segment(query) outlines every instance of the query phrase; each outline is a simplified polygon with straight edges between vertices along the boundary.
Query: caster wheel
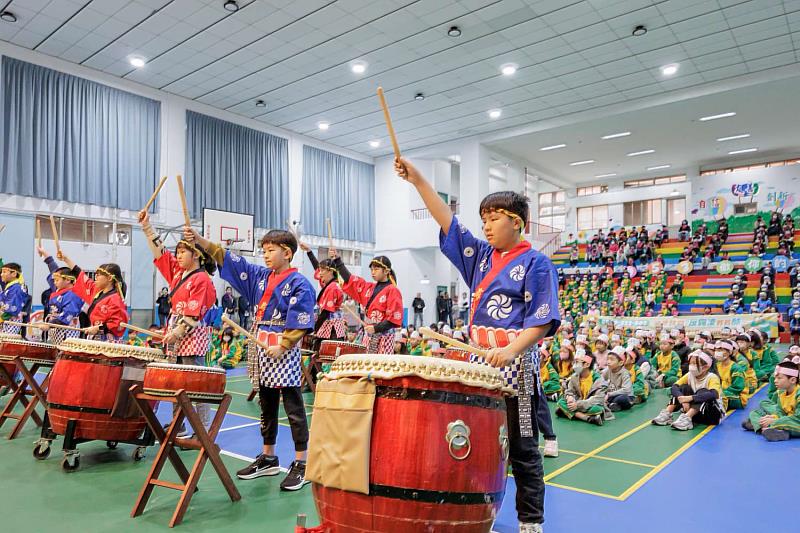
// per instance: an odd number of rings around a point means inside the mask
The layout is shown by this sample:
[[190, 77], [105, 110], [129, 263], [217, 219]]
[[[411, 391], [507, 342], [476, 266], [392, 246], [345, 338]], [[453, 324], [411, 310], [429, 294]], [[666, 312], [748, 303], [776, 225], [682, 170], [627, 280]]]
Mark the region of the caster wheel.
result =
[[116, 441], [108, 441], [106, 442], [107, 448], [108, 448], [112, 450], [116, 449], [118, 446], [118, 442]]
[[136, 447], [133, 452], [132, 457], [135, 462], [138, 462], [144, 459], [146, 455], [146, 448], [144, 447]]
[[44, 460], [48, 458], [50, 454], [51, 450], [49, 443], [38, 443], [33, 450], [33, 456], [38, 460]]
[[80, 466], [80, 461], [79, 456], [75, 455], [71, 455], [69, 456], [65, 456], [61, 463], [62, 469], [67, 472], [72, 472], [77, 470]]

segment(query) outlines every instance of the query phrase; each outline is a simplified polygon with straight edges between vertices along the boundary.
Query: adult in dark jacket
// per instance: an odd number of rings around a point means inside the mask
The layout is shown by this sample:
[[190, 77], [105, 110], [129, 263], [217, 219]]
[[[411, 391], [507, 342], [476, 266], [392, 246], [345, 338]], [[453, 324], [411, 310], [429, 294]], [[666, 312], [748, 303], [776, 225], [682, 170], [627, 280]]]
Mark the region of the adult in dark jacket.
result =
[[160, 294], [156, 300], [158, 319], [159, 317], [159, 325], [163, 328], [167, 323], [171, 308], [171, 304], [169, 296], [169, 292], [167, 287], [162, 287]]
[[251, 305], [249, 301], [241, 294], [238, 299], [238, 305], [239, 323], [241, 327], [245, 329], [249, 329], [249, 323], [251, 312]]
[[425, 303], [421, 296], [421, 293], [417, 293], [417, 294], [412, 303], [412, 306], [414, 314], [414, 327], [416, 328], [420, 327], [424, 325], [423, 313], [426, 304]]

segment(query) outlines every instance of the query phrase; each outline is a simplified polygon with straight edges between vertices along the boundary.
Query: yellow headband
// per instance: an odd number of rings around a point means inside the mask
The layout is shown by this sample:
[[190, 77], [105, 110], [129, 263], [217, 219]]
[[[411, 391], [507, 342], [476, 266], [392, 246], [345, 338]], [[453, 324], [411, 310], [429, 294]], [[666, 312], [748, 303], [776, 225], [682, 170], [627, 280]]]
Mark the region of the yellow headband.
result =
[[396, 281], [392, 273], [392, 269], [386, 265], [381, 261], [376, 259], [373, 259], [370, 263], [370, 269], [374, 263], [375, 264], [388, 271], [388, 277], [390, 281], [393, 285], [396, 285]]
[[178, 242], [177, 247], [182, 245], [187, 248], [195, 252], [199, 255], [199, 261], [202, 265], [205, 261], [204, 256], [204, 252], [194, 244], [184, 239], [182, 239]]
[[54, 272], [53, 277], [53, 278], [58, 277], [64, 279], [68, 281], [74, 282], [76, 281], [76, 277], [74, 276], [55, 273]]
[[518, 220], [520, 223], [520, 233], [524, 233], [523, 232], [525, 228], [525, 224], [522, 218], [518, 215], [505, 209], [499, 208], [494, 210], [509, 217], [513, 220]]
[[120, 296], [122, 296], [122, 288], [121, 281], [117, 279], [115, 275], [112, 274], [106, 270], [102, 268], [97, 268], [96, 272], [104, 275], [110, 278], [114, 283], [116, 289]]

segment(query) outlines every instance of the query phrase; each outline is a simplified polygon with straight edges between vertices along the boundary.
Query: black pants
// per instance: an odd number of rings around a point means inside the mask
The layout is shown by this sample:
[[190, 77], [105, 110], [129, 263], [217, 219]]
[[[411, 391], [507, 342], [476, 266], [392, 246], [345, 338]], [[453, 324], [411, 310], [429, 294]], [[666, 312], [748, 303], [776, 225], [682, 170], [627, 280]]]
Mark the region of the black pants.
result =
[[553, 428], [551, 413], [543, 395], [543, 392], [540, 388], [538, 396], [539, 400], [537, 403], [536, 418], [538, 428], [545, 440], [554, 440], [557, 438]]
[[264, 445], [275, 445], [278, 432], [278, 414], [281, 395], [283, 397], [284, 411], [286, 411], [296, 451], [301, 452], [307, 450], [309, 436], [308, 427], [303, 398], [300, 387], [271, 388], [259, 386], [259, 397], [261, 409], [261, 422], [260, 426]]
[[[544, 497], [545, 489], [542, 460], [538, 447], [538, 437], [537, 416], [533, 421], [533, 436], [522, 438], [520, 432], [518, 402], [518, 397], [510, 397], [506, 399], [510, 451], [509, 457], [516, 484], [516, 507], [519, 521], [527, 523], [544, 523]], [[538, 413], [538, 403], [545, 403], [537, 391], [530, 400], [534, 403], [533, 411]]]
[[164, 329], [167, 325], [169, 316], [169, 313], [164, 314], [160, 313], [158, 314], [159, 320], [159, 326]]
[[[707, 401], [705, 402], [694, 402], [690, 403], [691, 407], [699, 410], [692, 418], [693, 424], [717, 425], [724, 414], [715, 401]], [[680, 385], [674, 384], [671, 389], [671, 393], [670, 404], [680, 408], [681, 404], [677, 401], [677, 397], [682, 395], [691, 396], [698, 392], [704, 391], [707, 389], [701, 389], [694, 392], [689, 384]]]
[[628, 410], [632, 408], [633, 402], [633, 397], [624, 394], [620, 394], [610, 398], [608, 402], [609, 406], [612, 404], [617, 404], [621, 410]]

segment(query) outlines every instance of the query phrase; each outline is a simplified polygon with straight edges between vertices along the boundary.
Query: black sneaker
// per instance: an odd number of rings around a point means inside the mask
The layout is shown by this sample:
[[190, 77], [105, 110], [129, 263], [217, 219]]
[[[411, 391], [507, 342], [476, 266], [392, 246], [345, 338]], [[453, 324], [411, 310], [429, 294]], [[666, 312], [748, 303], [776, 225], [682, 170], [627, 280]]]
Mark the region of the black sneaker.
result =
[[617, 412], [621, 411], [621, 407], [617, 403], [613, 403], [609, 406], [609, 410], [612, 412]]
[[242, 469], [237, 472], [237, 478], [245, 480], [254, 479], [263, 476], [272, 476], [277, 475], [280, 471], [279, 460], [277, 456], [271, 456], [263, 454], [260, 454], [253, 463]]
[[749, 419], [745, 419], [742, 423], [741, 425], [743, 429], [750, 431], [755, 431], [755, 430], [752, 424]]
[[762, 435], [770, 442], [778, 442], [785, 441], [790, 439], [790, 435], [788, 431], [783, 430], [774, 428], [767, 428], [762, 431]]
[[308, 483], [305, 479], [306, 462], [297, 460], [292, 463], [290, 470], [287, 475], [281, 483], [280, 486], [281, 490], [288, 491], [295, 491], [301, 489], [304, 485]]
[[[188, 432], [186, 427], [184, 423], [179, 429], [176, 438], [185, 438], [188, 436]], [[162, 428], [166, 434], [167, 431], [168, 433], [171, 423], [167, 423], [162, 426]]]
[[604, 420], [602, 416], [598, 414], [599, 415], [595, 415], [589, 416], [587, 421], [592, 424], [594, 424], [598, 426], [602, 426], [604, 424]]

